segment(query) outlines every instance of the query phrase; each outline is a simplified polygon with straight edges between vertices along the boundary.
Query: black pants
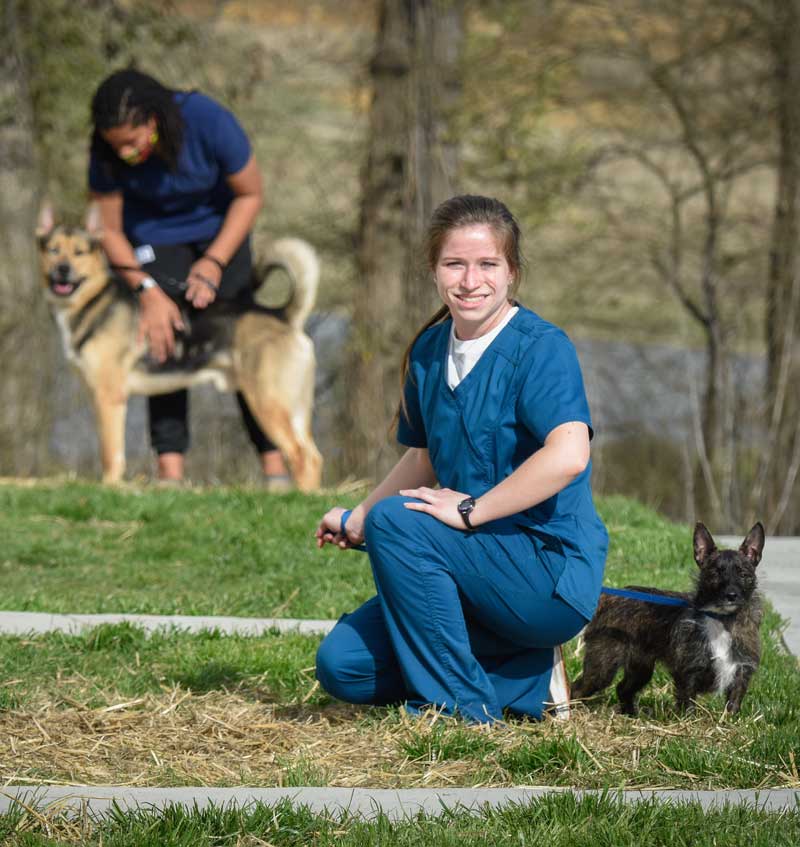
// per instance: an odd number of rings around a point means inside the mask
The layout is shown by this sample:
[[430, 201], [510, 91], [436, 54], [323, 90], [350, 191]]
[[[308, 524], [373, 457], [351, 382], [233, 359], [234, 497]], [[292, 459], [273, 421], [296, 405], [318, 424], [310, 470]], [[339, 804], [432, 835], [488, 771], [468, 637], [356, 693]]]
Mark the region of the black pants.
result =
[[[190, 443], [188, 416], [188, 391], [184, 389], [171, 393], [148, 397], [151, 444], [156, 453], [185, 453]], [[152, 246], [151, 261], [142, 262], [142, 268], [152, 275], [167, 294], [184, 309], [192, 310], [185, 300], [185, 289], [180, 286], [187, 278], [192, 265], [203, 253], [210, 242], [201, 242], [192, 244]], [[227, 301], [249, 302], [252, 298], [251, 278], [252, 260], [248, 238], [231, 259], [222, 275], [219, 291], [215, 300], [206, 310], [213, 310], [216, 303]], [[245, 426], [251, 441], [260, 454], [275, 449], [274, 445], [261, 430], [241, 393], [236, 393]]]

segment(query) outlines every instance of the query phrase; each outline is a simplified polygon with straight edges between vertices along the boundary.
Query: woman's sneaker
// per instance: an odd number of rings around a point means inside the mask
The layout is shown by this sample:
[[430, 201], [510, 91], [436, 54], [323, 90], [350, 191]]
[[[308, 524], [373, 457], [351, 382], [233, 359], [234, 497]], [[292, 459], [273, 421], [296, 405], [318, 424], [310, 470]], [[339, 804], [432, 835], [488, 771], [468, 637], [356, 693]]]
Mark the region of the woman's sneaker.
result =
[[563, 720], [570, 718], [570, 688], [562, 653], [561, 647], [556, 645], [553, 649], [553, 666], [551, 678], [549, 685], [549, 695], [547, 711], [553, 718]]

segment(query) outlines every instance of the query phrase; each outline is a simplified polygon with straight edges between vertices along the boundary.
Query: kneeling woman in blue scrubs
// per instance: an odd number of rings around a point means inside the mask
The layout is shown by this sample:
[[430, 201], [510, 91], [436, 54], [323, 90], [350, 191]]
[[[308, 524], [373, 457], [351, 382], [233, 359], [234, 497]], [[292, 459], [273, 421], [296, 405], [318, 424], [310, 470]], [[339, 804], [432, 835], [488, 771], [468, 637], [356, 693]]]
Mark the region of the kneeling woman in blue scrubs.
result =
[[443, 306], [414, 339], [404, 361], [398, 440], [408, 448], [391, 472], [347, 518], [342, 532], [343, 508], [334, 507], [324, 515], [316, 532], [318, 547], [330, 542], [345, 547], [366, 542], [378, 594], [353, 613], [342, 617], [317, 653], [317, 679], [330, 694], [347, 702], [380, 705], [403, 702], [411, 712], [429, 705], [474, 722], [494, 722], [507, 713], [540, 718], [550, 702], [549, 686], [560, 665], [560, 645], [576, 635], [592, 616], [599, 597], [607, 547], [607, 533], [594, 508], [590, 485], [591, 421], [574, 346], [562, 331], [513, 300], [522, 265], [519, 227], [508, 209], [496, 199], [461, 195], [445, 202], [434, 212], [427, 236], [427, 258]]

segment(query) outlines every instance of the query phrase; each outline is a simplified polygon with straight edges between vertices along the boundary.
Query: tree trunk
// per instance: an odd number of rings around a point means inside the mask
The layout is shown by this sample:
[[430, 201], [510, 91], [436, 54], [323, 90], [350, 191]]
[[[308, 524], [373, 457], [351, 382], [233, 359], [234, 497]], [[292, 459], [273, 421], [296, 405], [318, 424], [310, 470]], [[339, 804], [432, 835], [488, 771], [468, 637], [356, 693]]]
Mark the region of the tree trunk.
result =
[[359, 278], [355, 303], [347, 380], [347, 418], [343, 432], [343, 472], [377, 479], [383, 476], [398, 456], [388, 431], [399, 400], [399, 364], [414, 331], [435, 309], [435, 293], [428, 273], [421, 270], [419, 242], [433, 207], [449, 195], [456, 161], [455, 145], [446, 141], [446, 114], [458, 94], [457, 69], [463, 13], [460, 2], [444, 0], [382, 0], [376, 51], [370, 67], [373, 86], [367, 161], [362, 182], [362, 207], [359, 238]]
[[781, 492], [785, 487], [787, 466], [791, 473], [790, 457], [797, 451], [798, 392], [800, 388], [800, 370], [797, 359], [798, 331], [797, 285], [798, 261], [800, 165], [800, 0], [774, 0], [772, 39], [778, 150], [775, 205], [767, 289], [765, 334], [767, 350], [767, 420], [773, 420], [773, 431], [765, 447], [768, 460], [762, 476], [767, 481], [763, 501], [758, 508], [771, 515], [782, 496]]
[[456, 141], [448, 134], [448, 124], [461, 95], [460, 57], [463, 44], [463, 10], [459, 3], [448, 0], [421, 0], [413, 5], [413, 24], [415, 43], [410, 95], [414, 119], [411, 129], [410, 165], [408, 186], [410, 217], [409, 243], [417, 258], [411, 264], [406, 286], [407, 313], [409, 326], [421, 326], [438, 307], [439, 303], [430, 275], [419, 250], [425, 230], [435, 207], [454, 193], [458, 157]]
[[766, 322], [766, 336], [768, 355], [768, 384], [771, 400], [775, 397], [786, 338], [786, 306], [790, 301], [790, 294], [797, 263], [798, 217], [798, 190], [800, 183], [800, 104], [797, 94], [800, 83], [800, 2], [796, 0], [775, 0], [773, 43], [775, 62], [774, 76], [778, 148], [778, 159], [776, 195], [767, 295]]
[[38, 468], [49, 433], [49, 362], [51, 326], [40, 294], [34, 236], [36, 216], [37, 186], [31, 109], [28, 88], [28, 78], [22, 46], [19, 13], [25, 7], [16, 0], [3, 0], [0, 33], [0, 297], [3, 305], [0, 311], [0, 392], [0, 474], [29, 475]]

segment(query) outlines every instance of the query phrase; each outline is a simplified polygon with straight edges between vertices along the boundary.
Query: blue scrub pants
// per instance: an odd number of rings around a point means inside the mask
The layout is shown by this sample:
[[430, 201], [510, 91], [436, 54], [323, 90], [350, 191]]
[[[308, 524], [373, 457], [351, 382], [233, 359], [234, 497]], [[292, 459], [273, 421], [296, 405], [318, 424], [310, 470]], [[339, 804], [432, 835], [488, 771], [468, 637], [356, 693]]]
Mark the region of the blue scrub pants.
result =
[[453, 529], [430, 516], [404, 508], [409, 499], [395, 496], [377, 502], [367, 517], [365, 535], [378, 594], [350, 615], [344, 615], [320, 646], [317, 655], [317, 679], [329, 694], [347, 702], [380, 705], [405, 702], [411, 712], [429, 704], [477, 723], [501, 720], [504, 708], [513, 714], [542, 717], [552, 671], [553, 647], [569, 640], [585, 626], [587, 619], [554, 594], [554, 578], [537, 558], [533, 539], [509, 518], [491, 522], [474, 533]]

